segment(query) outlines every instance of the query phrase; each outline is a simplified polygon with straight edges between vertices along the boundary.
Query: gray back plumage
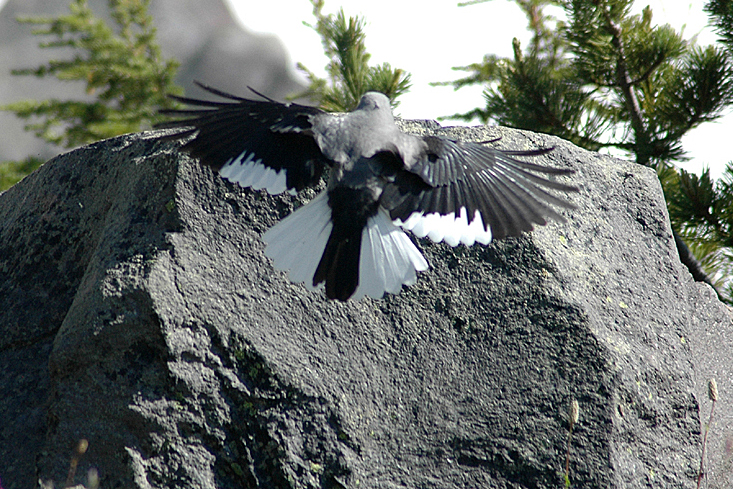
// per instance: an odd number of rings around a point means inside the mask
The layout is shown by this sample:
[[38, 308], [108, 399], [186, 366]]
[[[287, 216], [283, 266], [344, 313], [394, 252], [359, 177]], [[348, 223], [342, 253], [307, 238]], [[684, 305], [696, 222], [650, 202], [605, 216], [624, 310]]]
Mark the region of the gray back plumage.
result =
[[369, 92], [362, 97], [355, 111], [343, 114], [322, 113], [313, 117], [313, 131], [317, 143], [324, 155], [343, 167], [343, 171], [351, 171], [355, 163], [361, 158], [370, 158], [380, 151], [390, 151], [401, 157], [407, 166], [416, 159], [416, 155], [423, 150], [425, 146], [421, 139], [405, 134], [396, 126], [392, 112], [389, 98], [379, 92]]

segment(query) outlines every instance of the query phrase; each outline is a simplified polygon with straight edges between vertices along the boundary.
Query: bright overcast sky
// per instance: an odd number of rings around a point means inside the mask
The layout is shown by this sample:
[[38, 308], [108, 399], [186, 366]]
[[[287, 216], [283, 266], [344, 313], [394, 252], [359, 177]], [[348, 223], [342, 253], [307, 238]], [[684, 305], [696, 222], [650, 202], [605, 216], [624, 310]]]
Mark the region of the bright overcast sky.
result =
[[[440, 116], [467, 111], [483, 104], [480, 87], [464, 88], [455, 93], [451, 87], [432, 87], [428, 83], [456, 79], [462, 75], [450, 68], [481, 61], [483, 55], [489, 53], [510, 57], [512, 37], [518, 37], [524, 46], [530, 37], [524, 16], [516, 5], [508, 0], [496, 0], [472, 6], [458, 7], [458, 0], [437, 0], [430, 3], [430, 7], [414, 8], [425, 3], [408, 0], [326, 0], [325, 13], [334, 13], [342, 6], [347, 16], [359, 15], [366, 19], [366, 41], [373, 63], [387, 62], [410, 73], [413, 87], [401, 100], [398, 110], [401, 117], [419, 119], [434, 119]], [[291, 57], [292, 63], [301, 62], [321, 75], [326, 62], [318, 35], [302, 23], [313, 21], [311, 3], [306, 0], [226, 0], [245, 27], [256, 32], [275, 34], [282, 40]], [[722, 122], [708, 123], [693, 131], [684, 141], [684, 146], [693, 160], [682, 165], [688, 170], [699, 172], [703, 165], [711, 166], [714, 175], [719, 176], [726, 163], [733, 159], [728, 141], [733, 133], [733, 115], [729, 115]], [[697, 34], [700, 44], [711, 44], [717, 37], [706, 27], [707, 17], [702, 10], [703, 0], [687, 1], [651, 0], [637, 3], [637, 12], [646, 5], [651, 5], [654, 23], [669, 23], [678, 30], [684, 28], [685, 39]], [[444, 121], [443, 125], [456, 123]]]

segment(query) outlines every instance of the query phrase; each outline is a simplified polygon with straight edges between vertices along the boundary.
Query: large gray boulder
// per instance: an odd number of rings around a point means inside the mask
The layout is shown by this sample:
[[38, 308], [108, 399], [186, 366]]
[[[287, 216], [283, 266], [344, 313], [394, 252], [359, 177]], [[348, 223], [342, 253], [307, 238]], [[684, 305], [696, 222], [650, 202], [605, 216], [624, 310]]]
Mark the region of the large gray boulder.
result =
[[[581, 188], [564, 224], [555, 223], [522, 237], [470, 248], [417, 241], [432, 268], [398, 296], [344, 303], [330, 302], [273, 270], [258, 236], [311, 194], [275, 197], [233, 186], [150, 133], [121, 136], [56, 157], [0, 197], [0, 475], [5, 489], [31, 488], [38, 479], [65, 482], [74, 445], [82, 438], [90, 442], [76, 472], [80, 483], [90, 466], [99, 469], [103, 487], [176, 488], [461, 488], [562, 488], [568, 437], [568, 405], [577, 399], [581, 411], [570, 446], [570, 480], [574, 488], [694, 488], [701, 450], [701, 414], [708, 376], [717, 376], [723, 396], [732, 368], [714, 351], [730, 343], [730, 317], [707, 286], [695, 283], [678, 260], [659, 183], [650, 169], [585, 151], [555, 138], [499, 128], [439, 128], [436, 124], [411, 122], [407, 130], [485, 141], [502, 135], [501, 148], [557, 147], [543, 162], [578, 170], [573, 179]], [[722, 456], [723, 434], [731, 429], [730, 402], [720, 402], [710, 445], [710, 464]]]

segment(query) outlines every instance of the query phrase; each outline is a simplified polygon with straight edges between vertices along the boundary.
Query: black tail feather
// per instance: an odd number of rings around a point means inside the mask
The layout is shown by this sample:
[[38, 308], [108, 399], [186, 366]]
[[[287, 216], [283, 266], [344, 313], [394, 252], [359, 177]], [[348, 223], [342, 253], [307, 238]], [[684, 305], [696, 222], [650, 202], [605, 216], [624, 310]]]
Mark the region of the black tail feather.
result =
[[375, 215], [378, 209], [378, 203], [374, 198], [372, 191], [367, 188], [336, 187], [328, 191], [328, 202], [332, 212], [331, 219], [333, 227], [324, 251], [313, 278], [313, 287], [325, 282], [326, 295], [329, 299], [348, 300], [355, 292], [359, 284], [359, 271], [362, 236], [363, 231], [367, 224], [369, 218]]
[[361, 230], [345, 235], [334, 227], [332, 231], [323, 254], [313, 278], [313, 285], [316, 286], [325, 281], [325, 289], [328, 299], [337, 299], [341, 301], [346, 301], [353, 295], [359, 283], [359, 267], [362, 235]]

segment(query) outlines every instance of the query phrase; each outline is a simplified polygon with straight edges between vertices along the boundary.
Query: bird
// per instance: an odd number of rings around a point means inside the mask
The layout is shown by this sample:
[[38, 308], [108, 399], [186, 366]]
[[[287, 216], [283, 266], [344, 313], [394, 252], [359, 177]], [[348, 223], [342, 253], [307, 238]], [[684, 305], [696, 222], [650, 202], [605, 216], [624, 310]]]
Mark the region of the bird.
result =
[[323, 176], [327, 181], [326, 189], [261, 235], [266, 245], [264, 254], [273, 260], [274, 268], [288, 272], [289, 279], [314, 291], [323, 287], [327, 298], [342, 301], [367, 297], [381, 299], [386, 293], [397, 294], [417, 281], [417, 273], [429, 270], [428, 261], [404, 231], [452, 246], [482, 244], [531, 231], [535, 225], [545, 225], [548, 219], [565, 220], [556, 208], [574, 209], [564, 194], [577, 191], [577, 187], [557, 181], [556, 177], [569, 176], [574, 170], [540, 165], [517, 158], [547, 155], [553, 148], [509, 151], [492, 148], [493, 141], [477, 142], [458, 141], [434, 135], [414, 135], [403, 132], [396, 124], [390, 99], [380, 92], [365, 92], [353, 112], [331, 113], [312, 106], [274, 101], [250, 87], [257, 100], [237, 96], [197, 82], [197, 86], [218, 98], [210, 100], [171, 96], [189, 107], [161, 111], [172, 118], [155, 127], [171, 129], [161, 138], [184, 141], [180, 148], [231, 182], [275, 195], [285, 192], [292, 194], [317, 186]]

